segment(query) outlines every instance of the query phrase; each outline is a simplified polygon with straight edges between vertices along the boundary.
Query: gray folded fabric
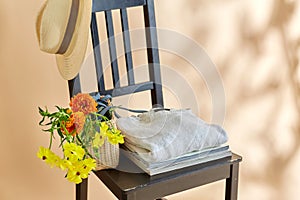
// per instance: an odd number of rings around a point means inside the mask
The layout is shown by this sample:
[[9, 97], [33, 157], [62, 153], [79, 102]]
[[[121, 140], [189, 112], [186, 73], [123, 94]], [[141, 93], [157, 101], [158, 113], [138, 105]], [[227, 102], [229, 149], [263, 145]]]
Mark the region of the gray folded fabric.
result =
[[191, 110], [175, 110], [165, 111], [165, 110], [156, 112], [152, 110], [151, 111], [135, 116], [120, 118], [116, 122], [118, 129], [120, 129], [125, 136], [125, 145], [129, 147], [131, 150], [136, 152], [145, 160], [150, 163], [174, 158], [187, 153], [208, 148], [219, 146], [227, 142], [228, 138], [226, 133], [220, 126], [208, 124], [192, 113]]

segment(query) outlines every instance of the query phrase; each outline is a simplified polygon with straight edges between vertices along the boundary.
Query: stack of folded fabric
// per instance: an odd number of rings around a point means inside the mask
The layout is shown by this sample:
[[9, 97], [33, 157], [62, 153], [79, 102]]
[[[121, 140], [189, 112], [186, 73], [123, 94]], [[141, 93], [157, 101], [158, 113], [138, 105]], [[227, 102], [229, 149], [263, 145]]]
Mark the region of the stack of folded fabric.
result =
[[117, 126], [125, 136], [125, 142], [126, 154], [133, 162], [150, 175], [153, 175], [197, 164], [231, 156], [231, 152], [226, 144], [228, 138], [226, 133], [220, 126], [208, 124], [192, 113], [191, 110], [174, 110], [167, 111], [165, 110], [158, 111], [152, 110], [148, 112], [135, 116], [120, 118], [117, 121]]

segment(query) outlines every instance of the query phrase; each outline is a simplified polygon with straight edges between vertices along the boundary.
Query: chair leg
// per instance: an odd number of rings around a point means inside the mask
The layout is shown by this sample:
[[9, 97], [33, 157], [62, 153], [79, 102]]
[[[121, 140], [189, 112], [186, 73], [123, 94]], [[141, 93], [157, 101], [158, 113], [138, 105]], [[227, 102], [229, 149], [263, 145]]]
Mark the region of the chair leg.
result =
[[88, 184], [88, 178], [84, 179], [83, 179], [82, 183], [78, 184], [76, 184], [76, 200], [87, 200], [87, 196]]
[[238, 183], [239, 167], [239, 163], [234, 163], [236, 164], [231, 165], [230, 170], [230, 177], [226, 179], [226, 187], [225, 196], [225, 200], [237, 200], [238, 188]]

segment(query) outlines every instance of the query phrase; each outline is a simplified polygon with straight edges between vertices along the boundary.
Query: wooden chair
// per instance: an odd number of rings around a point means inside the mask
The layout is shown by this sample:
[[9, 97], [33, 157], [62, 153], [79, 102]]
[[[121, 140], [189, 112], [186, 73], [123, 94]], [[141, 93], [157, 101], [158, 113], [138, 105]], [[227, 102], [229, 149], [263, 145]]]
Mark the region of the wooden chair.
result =
[[[163, 99], [160, 70], [159, 49], [157, 48], [157, 34], [155, 30], [156, 25], [154, 9], [154, 0], [94, 0], [92, 13], [91, 30], [96, 70], [97, 75], [98, 91], [102, 94], [110, 94], [114, 97], [149, 90], [151, 91], [151, 97], [152, 105], [158, 105], [163, 107]], [[217, 160], [180, 169], [154, 176], [150, 176], [144, 173], [131, 173], [120, 171], [116, 169], [111, 169], [94, 172], [99, 179], [105, 184], [118, 199], [127, 200], [143, 200], [158, 199], [168, 195], [224, 179], [226, 180], [225, 200], [237, 200], [239, 163], [243, 159], [234, 153], [231, 158]], [[147, 45], [147, 52], [149, 75], [149, 81], [141, 83], [136, 83], [134, 77], [132, 56], [130, 51], [131, 47], [128, 22], [127, 8], [138, 6], [143, 7], [145, 30]], [[98, 12], [104, 12], [106, 21], [107, 36], [109, 38], [109, 52], [111, 60], [111, 65], [114, 89], [107, 90], [104, 83], [103, 70], [101, 56], [96, 14]], [[123, 34], [123, 40], [125, 52], [128, 85], [120, 87], [119, 79], [120, 81], [118, 66], [115, 42], [113, 38], [114, 34], [114, 30], [112, 14], [112, 10], [119, 10], [120, 14]], [[87, 192], [88, 180], [86, 179], [80, 184], [76, 185], [76, 200], [87, 200]], [[70, 95], [71, 96], [81, 92], [79, 75], [68, 82]]]

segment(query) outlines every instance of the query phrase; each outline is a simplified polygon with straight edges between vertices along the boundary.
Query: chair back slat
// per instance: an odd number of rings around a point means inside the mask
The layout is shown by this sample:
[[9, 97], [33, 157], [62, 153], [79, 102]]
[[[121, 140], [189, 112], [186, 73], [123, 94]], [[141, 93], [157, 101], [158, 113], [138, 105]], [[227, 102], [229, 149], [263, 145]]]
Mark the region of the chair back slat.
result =
[[162, 85], [161, 81], [160, 68], [160, 64], [158, 46], [155, 15], [154, 8], [154, 4], [153, 0], [147, 0], [147, 5], [143, 6], [144, 14], [145, 30], [146, 34], [147, 50], [147, 54], [149, 69], [149, 74], [150, 80], [154, 82], [154, 89], [151, 90], [151, 94], [152, 102], [153, 105], [158, 105], [163, 106]]
[[109, 50], [111, 65], [113, 81], [113, 85], [115, 88], [119, 88], [120, 86], [120, 82], [118, 66], [118, 62], [117, 58], [116, 47], [113, 23], [112, 13], [109, 9], [108, 11], [105, 11], [105, 15], [107, 31], [108, 42], [109, 46]]
[[91, 26], [91, 33], [92, 37], [93, 51], [94, 55], [96, 72], [97, 78], [97, 83], [98, 91], [104, 91], [105, 89], [104, 80], [102, 63], [99, 37], [98, 30], [96, 14], [94, 13], [92, 13]]
[[75, 78], [68, 81], [69, 90], [69, 94], [71, 98], [72, 97], [77, 94], [81, 92], [81, 87], [79, 73]]
[[128, 21], [127, 10], [125, 9], [120, 9], [121, 20], [122, 26], [123, 35], [123, 39], [125, 54], [126, 67], [127, 73], [128, 85], [132, 85], [136, 82], [134, 81], [133, 64], [132, 57], [130, 39], [130, 35]]
[[146, 4], [146, 0], [93, 0], [93, 4], [92, 11], [95, 12], [99, 12], [109, 10], [117, 9], [121, 9], [131, 7], [144, 5]]

